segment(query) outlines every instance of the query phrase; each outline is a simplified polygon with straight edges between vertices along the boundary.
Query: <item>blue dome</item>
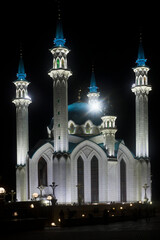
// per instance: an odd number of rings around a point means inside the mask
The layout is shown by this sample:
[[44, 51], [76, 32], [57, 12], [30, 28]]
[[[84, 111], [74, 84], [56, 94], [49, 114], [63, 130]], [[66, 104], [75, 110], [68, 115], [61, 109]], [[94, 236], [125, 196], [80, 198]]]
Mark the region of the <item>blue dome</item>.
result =
[[80, 125], [84, 124], [87, 120], [91, 120], [95, 125], [100, 125], [102, 121], [101, 118], [103, 114], [101, 113], [103, 112], [92, 112], [88, 103], [80, 102], [76, 102], [74, 103], [69, 105], [68, 108], [68, 120], [72, 120], [73, 121], [77, 124]]

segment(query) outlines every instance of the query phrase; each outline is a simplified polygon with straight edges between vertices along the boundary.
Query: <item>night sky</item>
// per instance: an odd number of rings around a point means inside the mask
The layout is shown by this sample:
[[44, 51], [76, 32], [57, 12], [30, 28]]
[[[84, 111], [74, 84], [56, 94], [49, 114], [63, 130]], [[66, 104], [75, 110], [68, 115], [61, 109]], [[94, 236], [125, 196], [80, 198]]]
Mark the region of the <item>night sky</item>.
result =
[[[160, 199], [160, 190], [159, 186], [160, 182], [159, 171], [160, 166], [158, 153], [159, 135], [159, 115], [158, 117], [159, 103], [160, 71], [159, 71], [160, 39], [160, 30], [158, 12], [159, 7], [158, 4], [153, 6], [151, 2], [135, 1], [109, 1], [73, 0], [63, 1], [61, 3], [61, 13], [63, 25], [64, 35], [66, 39], [66, 45], [71, 51], [68, 56], [68, 64], [73, 73], [69, 80], [69, 104], [77, 101], [78, 89], [82, 89], [82, 101], [87, 100], [86, 96], [90, 82], [92, 65], [94, 64], [96, 81], [102, 98], [106, 104], [109, 98], [117, 118], [117, 125], [118, 131], [116, 135], [116, 139], [122, 139], [132, 152], [135, 152], [135, 109], [134, 105], [135, 97], [131, 91], [131, 87], [134, 82], [135, 77], [132, 68], [136, 66], [135, 62], [137, 58], [140, 32], [142, 31], [144, 52], [147, 59], [147, 64], [151, 69], [149, 73], [149, 82], [152, 86], [153, 90], [149, 95], [149, 100], [150, 154], [152, 167], [153, 195], [154, 200]], [[12, 82], [16, 80], [16, 75], [18, 68], [20, 45], [22, 45], [23, 53], [23, 57], [27, 79], [31, 83], [28, 89], [29, 95], [32, 99], [32, 103], [29, 108], [30, 149], [36, 144], [38, 140], [47, 137], [46, 127], [50, 123], [53, 113], [53, 98], [52, 79], [48, 76], [48, 72], [52, 65], [52, 55], [48, 50], [53, 47], [53, 42], [55, 35], [57, 16], [57, 1], [49, 1], [34, 1], [34, 3], [27, 1], [14, 1], [10, 2], [6, 1], [1, 6], [1, 29], [0, 27], [1, 55], [1, 135], [0, 184], [4, 186], [7, 190], [15, 189], [16, 142], [16, 116], [15, 107], [11, 100], [15, 97], [15, 87]]]

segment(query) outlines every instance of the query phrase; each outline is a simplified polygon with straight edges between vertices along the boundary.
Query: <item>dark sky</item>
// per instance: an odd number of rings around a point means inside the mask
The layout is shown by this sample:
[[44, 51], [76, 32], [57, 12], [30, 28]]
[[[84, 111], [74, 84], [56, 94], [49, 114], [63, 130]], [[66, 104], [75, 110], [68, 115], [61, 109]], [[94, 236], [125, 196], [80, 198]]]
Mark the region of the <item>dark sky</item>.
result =
[[[151, 2], [141, 1], [102, 1], [80, 0], [74, 1], [70, 0], [66, 1], [61, 1], [61, 11], [64, 33], [66, 40], [66, 45], [71, 51], [68, 57], [68, 64], [74, 75], [69, 80], [69, 104], [73, 102], [77, 101], [78, 89], [82, 88], [82, 100], [85, 100], [90, 82], [92, 63], [95, 67], [95, 73], [97, 84], [102, 98], [109, 98], [113, 106], [114, 111], [117, 116], [117, 124], [118, 130], [116, 138], [124, 139], [127, 146], [134, 152], [135, 139], [134, 120], [135, 119], [134, 104], [135, 97], [131, 90], [131, 86], [134, 82], [134, 74], [132, 68], [135, 67], [135, 62], [137, 58], [140, 31], [143, 35], [143, 45], [148, 65], [151, 69], [149, 73], [149, 83], [152, 85], [153, 89], [149, 96], [150, 151], [152, 166], [153, 192], [153, 196], [156, 200], [160, 195], [158, 191], [159, 171], [158, 147], [159, 117], [157, 114], [159, 107], [159, 101], [158, 97], [159, 93], [160, 81], [159, 61], [160, 49], [159, 45], [160, 39], [158, 9], [158, 4], [153, 6]], [[27, 78], [31, 83], [28, 90], [33, 102], [29, 108], [30, 148], [34, 146], [39, 139], [47, 137], [46, 127], [50, 122], [53, 113], [52, 106], [52, 81], [47, 73], [52, 66], [52, 56], [48, 49], [53, 48], [57, 18], [57, 1], [34, 1], [34, 4], [28, 1], [14, 1], [10, 2], [6, 1], [1, 5], [1, 27], [0, 29], [1, 35], [1, 121], [2, 137], [0, 173], [1, 176], [0, 185], [4, 185], [8, 189], [15, 188], [16, 140], [15, 106], [12, 104], [12, 100], [15, 96], [15, 88], [12, 82], [16, 79], [16, 75], [18, 67], [20, 43], [22, 45], [23, 51], [23, 57]]]

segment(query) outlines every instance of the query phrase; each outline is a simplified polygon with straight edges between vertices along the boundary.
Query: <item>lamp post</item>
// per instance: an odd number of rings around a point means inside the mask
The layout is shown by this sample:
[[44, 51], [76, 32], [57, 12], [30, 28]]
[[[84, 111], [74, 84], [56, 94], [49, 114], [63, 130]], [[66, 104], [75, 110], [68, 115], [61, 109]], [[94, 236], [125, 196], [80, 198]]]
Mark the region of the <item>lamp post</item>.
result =
[[17, 193], [13, 190], [12, 189], [10, 193], [9, 193], [11, 196], [11, 202], [14, 202], [14, 195]]
[[5, 201], [5, 197], [6, 193], [5, 189], [2, 187], [0, 187], [0, 200], [1, 200]]
[[145, 183], [143, 187], [145, 192], [144, 199], [144, 201], [148, 202], [146, 201], [148, 201], [147, 194], [147, 189], [150, 187]]
[[59, 185], [54, 184], [56, 183], [54, 182], [53, 181], [51, 185], [48, 185], [52, 188], [53, 194], [53, 199], [57, 200], [56, 199], [55, 192], [55, 188]]

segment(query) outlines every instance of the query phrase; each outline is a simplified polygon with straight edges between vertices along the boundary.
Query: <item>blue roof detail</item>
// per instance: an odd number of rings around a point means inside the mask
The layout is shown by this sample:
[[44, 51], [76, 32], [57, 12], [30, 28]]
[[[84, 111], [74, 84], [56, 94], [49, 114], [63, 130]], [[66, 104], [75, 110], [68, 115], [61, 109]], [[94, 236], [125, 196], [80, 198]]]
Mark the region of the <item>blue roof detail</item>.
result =
[[87, 120], [91, 120], [93, 124], [98, 125], [100, 125], [102, 121], [101, 118], [103, 114], [102, 112], [92, 112], [88, 103], [80, 102], [76, 102], [74, 103], [69, 105], [68, 108], [68, 120], [72, 120], [73, 121], [77, 124], [80, 125], [84, 124]]
[[23, 80], [28, 81], [26, 79], [26, 75], [25, 71], [24, 66], [22, 55], [20, 55], [19, 65], [18, 70], [17, 76], [18, 80]]
[[56, 36], [54, 40], [54, 43], [56, 47], [60, 46], [64, 47], [66, 40], [64, 39], [63, 32], [62, 23], [60, 19], [59, 18], [57, 25], [56, 32]]
[[145, 64], [147, 60], [146, 58], [145, 60], [144, 52], [142, 44], [142, 42], [140, 42], [139, 46], [138, 55], [138, 59], [136, 60], [137, 66], [145, 66]]
[[91, 93], [96, 93], [98, 88], [96, 85], [96, 81], [95, 77], [94, 70], [92, 70], [91, 80], [89, 90]]

